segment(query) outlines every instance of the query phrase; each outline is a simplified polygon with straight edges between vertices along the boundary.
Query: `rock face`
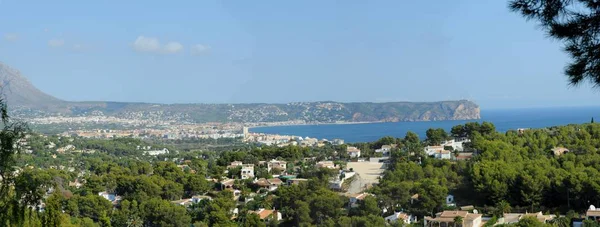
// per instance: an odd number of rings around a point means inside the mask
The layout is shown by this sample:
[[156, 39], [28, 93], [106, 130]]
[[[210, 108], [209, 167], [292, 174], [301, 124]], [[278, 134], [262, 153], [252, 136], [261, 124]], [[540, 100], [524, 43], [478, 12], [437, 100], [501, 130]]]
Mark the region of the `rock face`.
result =
[[296, 121], [314, 123], [353, 122], [383, 122], [416, 121], [461, 120], [480, 119], [479, 105], [467, 100], [435, 102], [398, 102], [376, 103], [363, 102], [358, 103], [322, 102], [300, 102], [284, 104], [166, 104], [100, 102], [70, 102], [61, 100], [44, 93], [34, 86], [16, 70], [0, 63], [0, 82], [10, 108], [20, 117], [43, 116], [59, 114], [65, 116], [74, 115], [81, 116], [100, 115], [115, 116], [120, 118], [135, 119], [170, 120], [201, 123], [202, 122], [267, 122]]
[[19, 106], [36, 107], [41, 108], [59, 104], [65, 102], [41, 91], [31, 84], [19, 71], [8, 66], [0, 62], [0, 86], [8, 104], [14, 106], [18, 105]]

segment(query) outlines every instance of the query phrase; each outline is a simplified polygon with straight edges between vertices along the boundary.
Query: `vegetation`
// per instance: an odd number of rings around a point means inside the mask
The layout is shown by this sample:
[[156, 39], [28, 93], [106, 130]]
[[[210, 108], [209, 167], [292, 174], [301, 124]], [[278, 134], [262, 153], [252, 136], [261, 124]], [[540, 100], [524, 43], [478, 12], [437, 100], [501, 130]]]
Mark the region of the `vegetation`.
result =
[[588, 80], [595, 86], [600, 86], [600, 54], [597, 52], [600, 45], [600, 36], [598, 32], [600, 29], [600, 9], [598, 1], [594, 0], [512, 0], [510, 3], [510, 9], [520, 13], [528, 20], [535, 20], [539, 22], [541, 28], [551, 37], [564, 42], [564, 50], [572, 57], [572, 62], [566, 67], [565, 72], [569, 79], [571, 84], [576, 85]]

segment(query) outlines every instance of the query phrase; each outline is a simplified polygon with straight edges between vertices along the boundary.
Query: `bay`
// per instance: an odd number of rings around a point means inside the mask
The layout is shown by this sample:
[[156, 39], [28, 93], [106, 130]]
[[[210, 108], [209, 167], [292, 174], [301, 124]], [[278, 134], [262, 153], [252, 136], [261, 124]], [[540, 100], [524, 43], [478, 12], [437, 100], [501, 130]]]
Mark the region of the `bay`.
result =
[[263, 127], [251, 128], [250, 132], [308, 137], [322, 139], [343, 139], [347, 143], [375, 141], [384, 136], [403, 137], [409, 131], [417, 133], [421, 138], [425, 138], [425, 133], [428, 128], [444, 128], [448, 133], [453, 126], [470, 122], [480, 122], [487, 121], [493, 123], [498, 131], [503, 132], [513, 129], [524, 128], [541, 128], [560, 125], [589, 123], [593, 117], [600, 122], [600, 107], [561, 107], [559, 108], [543, 108], [509, 109], [482, 110], [481, 114], [482, 118], [478, 120], [456, 121], [400, 122], [345, 124], [298, 125], [283, 126]]

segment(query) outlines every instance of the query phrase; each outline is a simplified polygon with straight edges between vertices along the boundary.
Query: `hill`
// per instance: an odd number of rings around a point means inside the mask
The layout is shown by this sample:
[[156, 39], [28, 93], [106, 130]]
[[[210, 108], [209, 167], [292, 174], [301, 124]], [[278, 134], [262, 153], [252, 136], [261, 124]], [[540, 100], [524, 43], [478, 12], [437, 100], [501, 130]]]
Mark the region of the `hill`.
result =
[[0, 86], [8, 104], [12, 106], [21, 106], [43, 108], [63, 103], [63, 101], [41, 91], [31, 84], [29, 80], [23, 76], [21, 74], [18, 70], [12, 68], [0, 62]]
[[204, 122], [263, 122], [296, 121], [325, 123], [338, 122], [386, 122], [411, 121], [463, 120], [480, 118], [480, 110], [478, 105], [473, 102], [464, 100], [456, 101], [428, 102], [398, 102], [376, 103], [365, 102], [353, 103], [345, 103], [328, 101], [322, 102], [301, 102], [282, 104], [267, 104], [263, 103], [247, 104], [163, 104], [141, 103], [111, 102], [70, 102], [61, 100], [44, 93], [34, 86], [23, 76], [18, 71], [0, 63], [0, 78], [5, 96], [14, 114], [20, 117], [29, 117], [50, 116], [60, 114], [64, 116], [96, 116], [100, 115], [131, 119], [173, 120], [181, 122], [199, 123]]

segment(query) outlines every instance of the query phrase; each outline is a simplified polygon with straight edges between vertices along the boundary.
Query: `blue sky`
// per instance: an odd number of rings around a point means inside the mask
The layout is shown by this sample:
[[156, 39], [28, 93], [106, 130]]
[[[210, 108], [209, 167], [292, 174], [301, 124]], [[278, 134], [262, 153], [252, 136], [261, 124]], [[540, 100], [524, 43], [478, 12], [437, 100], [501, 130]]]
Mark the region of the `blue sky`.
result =
[[472, 99], [485, 108], [504, 108], [596, 105], [599, 93], [588, 86], [570, 87], [562, 73], [568, 58], [560, 49], [561, 43], [547, 39], [534, 23], [525, 21], [518, 15], [508, 11], [506, 1], [489, 0], [423, 1], [151, 1], [52, 1], [0, 0], [0, 61], [19, 69], [38, 88], [61, 99], [72, 100], [136, 101], [166, 103], [228, 103], [314, 101], [324, 100], [345, 101], [431, 101], [457, 99]]

